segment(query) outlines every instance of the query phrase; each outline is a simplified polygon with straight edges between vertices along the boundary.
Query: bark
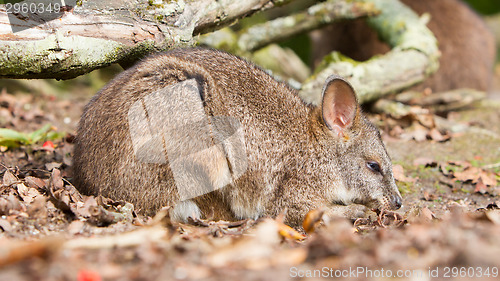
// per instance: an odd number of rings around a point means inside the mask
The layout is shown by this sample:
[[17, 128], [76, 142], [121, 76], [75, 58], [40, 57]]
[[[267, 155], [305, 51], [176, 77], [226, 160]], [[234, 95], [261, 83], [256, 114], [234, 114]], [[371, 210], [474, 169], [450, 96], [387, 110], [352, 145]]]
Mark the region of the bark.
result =
[[[195, 44], [194, 36], [227, 25], [244, 16], [289, 2], [291, 0], [258, 0], [238, 1], [226, 0], [214, 1], [210, 0], [190, 1], [181, 0], [155, 5], [153, 1], [141, 0], [111, 0], [105, 1], [90, 0], [83, 1], [58, 19], [39, 25], [32, 17], [28, 20], [8, 17], [4, 7], [0, 8], [0, 78], [47, 78], [68, 79], [117, 62], [127, 65], [153, 51], [159, 51], [177, 47], [191, 46]], [[13, 34], [12, 27], [27, 29]]]

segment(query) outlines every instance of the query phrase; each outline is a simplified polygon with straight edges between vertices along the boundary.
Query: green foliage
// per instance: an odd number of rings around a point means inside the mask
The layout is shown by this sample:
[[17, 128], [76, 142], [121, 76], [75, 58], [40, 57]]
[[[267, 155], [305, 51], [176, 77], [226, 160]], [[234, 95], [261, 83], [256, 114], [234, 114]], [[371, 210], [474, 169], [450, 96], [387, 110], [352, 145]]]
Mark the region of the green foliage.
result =
[[0, 146], [10, 148], [14, 148], [25, 145], [32, 145], [42, 141], [59, 139], [63, 137], [62, 133], [54, 131], [52, 126], [50, 124], [46, 124], [46, 125], [39, 129], [31, 133], [24, 133], [20, 132], [10, 129], [4, 128], [0, 128]]
[[280, 43], [279, 45], [283, 47], [286, 47], [291, 49], [308, 65], [311, 60], [311, 42], [309, 36], [306, 34], [301, 34]]
[[484, 15], [491, 15], [500, 12], [500, 3], [499, 1], [485, 0], [465, 0], [464, 2], [468, 3], [471, 7], [480, 13]]

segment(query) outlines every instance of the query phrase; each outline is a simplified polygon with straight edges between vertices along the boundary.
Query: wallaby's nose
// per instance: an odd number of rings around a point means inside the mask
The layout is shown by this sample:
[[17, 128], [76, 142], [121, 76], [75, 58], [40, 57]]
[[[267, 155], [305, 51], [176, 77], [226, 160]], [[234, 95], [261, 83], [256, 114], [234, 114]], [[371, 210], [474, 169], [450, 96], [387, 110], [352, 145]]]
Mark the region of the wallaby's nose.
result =
[[392, 205], [393, 205], [395, 210], [400, 209], [402, 206], [402, 197], [399, 195], [393, 195], [391, 199], [392, 199]]

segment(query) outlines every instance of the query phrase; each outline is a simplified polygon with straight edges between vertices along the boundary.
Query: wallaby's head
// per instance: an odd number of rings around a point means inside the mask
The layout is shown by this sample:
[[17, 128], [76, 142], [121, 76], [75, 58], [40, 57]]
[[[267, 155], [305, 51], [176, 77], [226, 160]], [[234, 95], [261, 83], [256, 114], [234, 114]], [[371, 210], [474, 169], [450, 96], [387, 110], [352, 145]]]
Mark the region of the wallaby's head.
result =
[[402, 199], [394, 180], [391, 161], [383, 143], [378, 129], [368, 120], [363, 116], [354, 91], [351, 85], [345, 80], [338, 76], [330, 76], [325, 83], [323, 90], [323, 97], [321, 106], [317, 109], [322, 137], [322, 146], [336, 157], [330, 157], [333, 166], [337, 169], [341, 179], [335, 181], [335, 186], [327, 186], [325, 192], [327, 198], [330, 202], [338, 204], [348, 204], [352, 203], [361, 204], [373, 209], [385, 209], [392, 210], [399, 209], [402, 204]]

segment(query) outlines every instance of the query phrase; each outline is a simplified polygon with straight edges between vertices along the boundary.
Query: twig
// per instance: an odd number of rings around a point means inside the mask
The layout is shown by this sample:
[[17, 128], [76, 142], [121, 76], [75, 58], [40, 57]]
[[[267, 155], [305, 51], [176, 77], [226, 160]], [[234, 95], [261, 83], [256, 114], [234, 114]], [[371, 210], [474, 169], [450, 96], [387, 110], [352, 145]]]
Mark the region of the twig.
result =
[[487, 165], [485, 165], [481, 168], [487, 169], [491, 169], [500, 167], [500, 162], [491, 164]]
[[380, 12], [371, 4], [367, 4], [361, 1], [343, 2], [332, 0], [312, 6], [306, 11], [289, 16], [280, 18], [260, 24], [255, 25], [242, 33], [238, 41], [238, 46], [241, 51], [253, 51], [269, 44], [289, 38], [295, 35], [305, 33], [340, 20], [351, 19], [367, 16], [373, 16]]
[[124, 247], [137, 246], [145, 243], [146, 242], [156, 243], [160, 242], [166, 238], [168, 233], [167, 229], [160, 227], [143, 227], [137, 230], [125, 233], [121, 233], [116, 235], [111, 236], [87, 238], [73, 239], [67, 242], [62, 246], [66, 249], [76, 249], [80, 248], [91, 249], [108, 249], [116, 247]]

